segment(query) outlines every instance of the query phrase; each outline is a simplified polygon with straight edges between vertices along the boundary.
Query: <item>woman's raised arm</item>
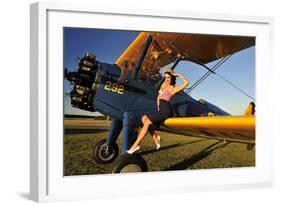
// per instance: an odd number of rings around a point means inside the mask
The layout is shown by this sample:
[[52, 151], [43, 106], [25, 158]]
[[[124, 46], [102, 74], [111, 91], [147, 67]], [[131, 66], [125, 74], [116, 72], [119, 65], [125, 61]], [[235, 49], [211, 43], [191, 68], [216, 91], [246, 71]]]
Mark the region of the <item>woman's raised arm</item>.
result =
[[187, 86], [189, 85], [189, 83], [188, 79], [187, 79], [182, 75], [178, 73], [174, 73], [172, 74], [176, 77], [179, 77], [183, 82], [181, 85], [175, 86], [172, 90], [174, 94], [181, 91], [182, 90]]

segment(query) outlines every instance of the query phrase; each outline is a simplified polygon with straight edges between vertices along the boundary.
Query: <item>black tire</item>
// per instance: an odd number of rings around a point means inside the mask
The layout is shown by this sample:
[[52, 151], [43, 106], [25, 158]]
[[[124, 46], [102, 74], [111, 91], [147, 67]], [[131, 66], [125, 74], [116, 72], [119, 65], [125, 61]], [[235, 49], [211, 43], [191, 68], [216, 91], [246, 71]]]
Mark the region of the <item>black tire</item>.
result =
[[136, 154], [126, 154], [121, 156], [120, 156], [115, 163], [114, 166], [112, 173], [121, 173], [138, 172], [146, 172], [149, 170], [145, 161], [140, 155]]
[[255, 145], [256, 144], [253, 144], [249, 143], [248, 145], [247, 143], [247, 150], [253, 150], [253, 149]]
[[117, 144], [115, 143], [114, 143], [110, 145], [105, 144], [106, 140], [105, 139], [100, 141], [94, 146], [93, 151], [93, 157], [94, 161], [100, 164], [105, 164], [112, 163], [117, 157], [119, 153], [119, 149]]

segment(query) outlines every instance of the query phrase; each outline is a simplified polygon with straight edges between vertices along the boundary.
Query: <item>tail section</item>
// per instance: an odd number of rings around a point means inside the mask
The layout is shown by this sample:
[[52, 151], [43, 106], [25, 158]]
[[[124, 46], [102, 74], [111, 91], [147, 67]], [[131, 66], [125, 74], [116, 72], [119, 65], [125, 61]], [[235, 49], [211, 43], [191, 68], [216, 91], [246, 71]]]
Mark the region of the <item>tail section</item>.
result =
[[244, 112], [244, 115], [255, 115], [255, 103], [254, 102], [250, 102], [248, 106]]

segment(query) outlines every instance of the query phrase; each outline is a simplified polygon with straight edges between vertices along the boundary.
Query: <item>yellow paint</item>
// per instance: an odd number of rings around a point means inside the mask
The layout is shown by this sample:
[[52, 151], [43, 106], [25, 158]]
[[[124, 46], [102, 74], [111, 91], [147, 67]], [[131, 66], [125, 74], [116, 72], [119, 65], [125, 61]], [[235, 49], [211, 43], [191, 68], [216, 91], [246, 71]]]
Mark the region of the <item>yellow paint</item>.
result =
[[155, 51], [152, 53], [153, 58], [156, 59], [159, 57], [159, 52]]
[[238, 132], [245, 135], [246, 136], [255, 136], [255, 116], [218, 116], [214, 117], [180, 117], [170, 118], [165, 121], [163, 124], [169, 128], [177, 129], [190, 130], [200, 130], [207, 131], [211, 133], [214, 132], [230, 132], [228, 133]]
[[106, 81], [104, 88], [104, 90], [110, 91], [113, 92], [120, 94], [124, 94], [124, 86], [122, 85], [116, 84], [118, 83], [113, 83], [109, 81]]
[[139, 52], [143, 45], [145, 41], [145, 40], [149, 33], [145, 32], [141, 32], [136, 38], [121, 55], [115, 62], [115, 64], [120, 65], [121, 65], [123, 60], [128, 58], [129, 60], [131, 56], [136, 54], [139, 53]]
[[106, 81], [104, 88], [105, 90], [110, 91], [111, 89], [111, 82], [110, 81]]
[[119, 85], [118, 88], [117, 93], [120, 94], [124, 94], [124, 86], [123, 85]]
[[250, 102], [246, 109], [244, 113], [244, 115], [253, 115], [254, 109], [253, 111], [254, 108], [252, 104]]

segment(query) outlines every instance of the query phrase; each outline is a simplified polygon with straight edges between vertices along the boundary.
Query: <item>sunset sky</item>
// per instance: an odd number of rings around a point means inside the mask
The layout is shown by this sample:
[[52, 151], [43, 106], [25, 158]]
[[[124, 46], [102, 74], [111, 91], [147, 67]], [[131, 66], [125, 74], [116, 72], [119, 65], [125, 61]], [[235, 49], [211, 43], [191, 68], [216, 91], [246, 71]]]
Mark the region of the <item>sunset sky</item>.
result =
[[[89, 51], [95, 54], [98, 61], [113, 64], [140, 32], [94, 29], [70, 28], [64, 28], [64, 67], [71, 71], [77, 70], [78, 65], [76, 59], [78, 57], [82, 57], [85, 53]], [[211, 74], [208, 78], [191, 92], [191, 96], [196, 99], [204, 99], [209, 102], [218, 106], [229, 113], [235, 115], [242, 115], [251, 99], [228, 84], [217, 75]], [[254, 98], [255, 98], [255, 46], [241, 51], [235, 54], [219, 68], [215, 71], [240, 88]], [[188, 78], [190, 82], [190, 86], [200, 78], [207, 71], [203, 67], [188, 61], [181, 61], [175, 69], [175, 72], [179, 72]], [[65, 97], [64, 99], [65, 114], [92, 115], [96, 115], [99, 113], [93, 113], [70, 107], [70, 97]], [[69, 81], [64, 80], [64, 91], [65, 93], [70, 91]], [[212, 67], [217, 61], [207, 64], [207, 66]], [[177, 83], [180, 83], [179, 79]]]

